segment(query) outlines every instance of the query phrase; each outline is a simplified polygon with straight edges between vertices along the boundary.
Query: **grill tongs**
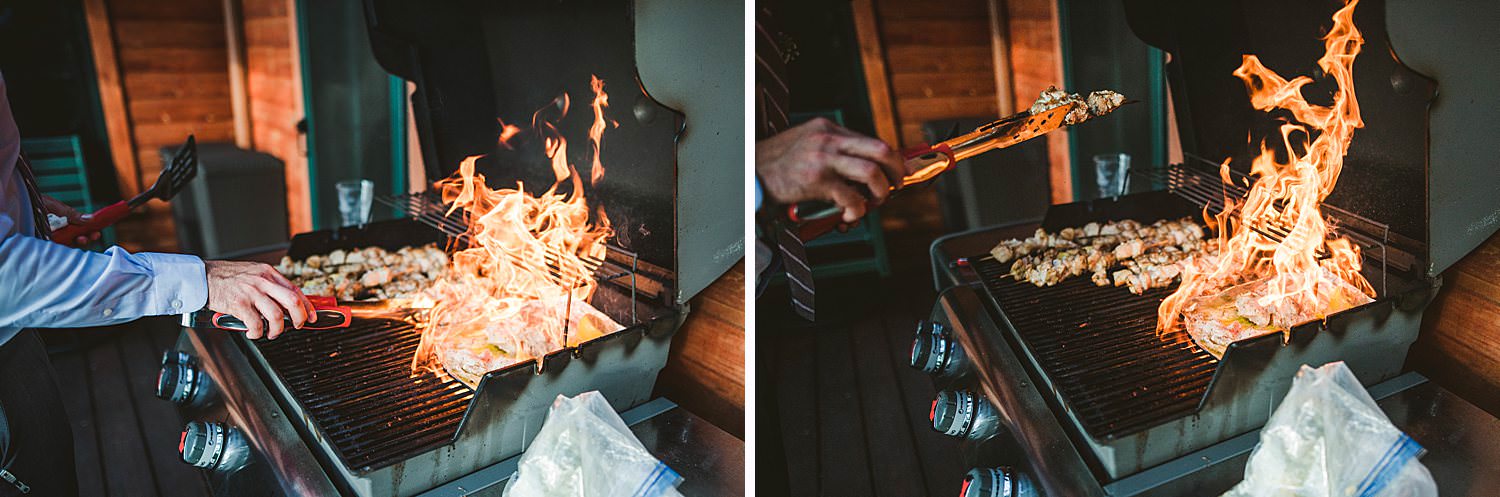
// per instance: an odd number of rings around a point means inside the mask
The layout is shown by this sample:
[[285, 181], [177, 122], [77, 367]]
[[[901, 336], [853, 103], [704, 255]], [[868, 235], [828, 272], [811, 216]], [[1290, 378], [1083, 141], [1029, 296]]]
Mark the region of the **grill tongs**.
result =
[[[906, 168], [915, 172], [903, 178], [899, 184], [891, 187], [892, 195], [910, 186], [925, 183], [954, 168], [958, 162], [992, 150], [1006, 148], [1063, 127], [1066, 123], [1065, 117], [1079, 106], [1086, 106], [1081, 102], [1070, 102], [1037, 114], [1024, 111], [981, 126], [973, 131], [907, 155]], [[819, 201], [799, 203], [788, 208], [787, 219], [796, 226], [795, 231], [802, 240], [811, 240], [836, 228], [841, 222], [842, 209], [829, 203]], [[1123, 105], [1136, 102], [1127, 100]]]

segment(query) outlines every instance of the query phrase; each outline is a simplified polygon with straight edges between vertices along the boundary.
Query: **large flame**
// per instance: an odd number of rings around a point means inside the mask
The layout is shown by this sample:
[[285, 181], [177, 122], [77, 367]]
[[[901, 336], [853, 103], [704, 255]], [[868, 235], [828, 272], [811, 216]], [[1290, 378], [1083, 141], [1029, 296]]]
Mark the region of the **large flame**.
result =
[[[605, 242], [613, 235], [601, 207], [598, 218], [591, 221], [582, 179], [567, 158], [567, 141], [556, 125], [567, 113], [570, 100], [565, 92], [533, 116], [532, 130], [540, 135], [556, 179], [550, 188], [539, 195], [530, 194], [519, 181], [514, 188], [491, 189], [475, 168], [480, 156], [466, 157], [455, 176], [436, 182], [444, 202], [450, 204], [449, 212], [462, 211], [469, 224], [467, 246], [453, 254], [449, 276], [426, 289], [418, 303], [431, 306], [413, 366], [415, 372], [426, 370], [442, 373], [439, 348], [460, 343], [503, 344], [495, 349], [516, 359], [540, 356], [562, 347], [571, 319], [574, 329], [567, 342], [576, 344], [578, 308], [591, 297], [596, 287], [588, 260], [600, 261], [606, 254]], [[594, 175], [600, 175], [598, 139], [604, 128], [602, 81], [595, 77], [595, 132], [589, 133], [594, 142]], [[502, 146], [518, 132], [503, 123]]]
[[[1180, 329], [1186, 317], [1216, 298], [1223, 305], [1227, 294], [1238, 294], [1242, 305], [1258, 305], [1267, 312], [1269, 323], [1257, 322], [1264, 329], [1285, 331], [1300, 322], [1328, 316], [1376, 295], [1372, 287], [1360, 273], [1361, 261], [1358, 249], [1346, 239], [1332, 235], [1319, 207], [1338, 179], [1354, 130], [1363, 126], [1354, 91], [1352, 67], [1363, 41], [1353, 22], [1354, 0], [1333, 14], [1333, 27], [1324, 38], [1326, 52], [1318, 61], [1320, 68], [1338, 84], [1329, 107], [1308, 103], [1300, 89], [1314, 80], [1304, 75], [1288, 80], [1265, 67], [1255, 55], [1244, 55], [1242, 65], [1232, 73], [1245, 83], [1253, 108], [1268, 112], [1278, 109], [1288, 111], [1297, 122], [1284, 122], [1280, 127], [1282, 147], [1263, 141], [1260, 154], [1252, 162], [1251, 175], [1257, 177], [1243, 203], [1227, 198], [1225, 210], [1209, 222], [1219, 227], [1221, 254], [1218, 258], [1201, 257], [1184, 270], [1182, 284], [1159, 308], [1158, 332]], [[1221, 165], [1222, 181], [1230, 182], [1228, 160]]]

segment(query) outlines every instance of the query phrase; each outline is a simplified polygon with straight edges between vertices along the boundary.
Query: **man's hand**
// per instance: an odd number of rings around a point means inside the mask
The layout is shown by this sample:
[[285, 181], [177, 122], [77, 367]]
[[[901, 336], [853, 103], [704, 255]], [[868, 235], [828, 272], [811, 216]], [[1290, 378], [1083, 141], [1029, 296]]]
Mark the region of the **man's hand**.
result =
[[868, 191], [869, 199], [878, 204], [888, 197], [891, 184], [909, 174], [902, 158], [884, 142], [860, 135], [822, 118], [818, 118], [756, 143], [756, 172], [762, 183], [766, 195], [779, 203], [786, 204], [812, 200], [828, 200], [843, 209], [843, 222], [854, 223], [865, 215], [866, 195], [859, 186]]
[[[79, 225], [88, 220], [88, 215], [78, 213], [76, 210], [62, 202], [46, 195], [40, 195], [43, 210], [48, 213], [54, 215], [67, 218], [70, 224]], [[99, 239], [101, 235], [97, 230], [87, 235], [76, 237], [73, 241], [75, 246], [82, 246]]]
[[249, 339], [259, 339], [263, 333], [273, 340], [285, 330], [284, 319], [289, 316], [295, 328], [301, 328], [315, 311], [313, 306], [298, 288], [284, 278], [272, 267], [263, 263], [231, 261], [204, 261], [208, 283], [208, 296], [207, 307], [211, 310], [232, 315], [244, 322], [248, 328], [246, 334]]

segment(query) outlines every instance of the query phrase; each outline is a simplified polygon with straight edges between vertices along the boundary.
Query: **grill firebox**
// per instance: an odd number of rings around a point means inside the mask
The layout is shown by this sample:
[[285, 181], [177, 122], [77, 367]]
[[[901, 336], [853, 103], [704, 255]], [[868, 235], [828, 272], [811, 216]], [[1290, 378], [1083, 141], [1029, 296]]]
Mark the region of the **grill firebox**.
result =
[[1025, 343], [1029, 357], [1049, 373], [1045, 379], [1063, 407], [1074, 416], [1088, 433], [1104, 439], [1131, 433], [1195, 410], [1208, 388], [1218, 361], [1193, 343], [1186, 332], [1179, 331], [1158, 337], [1155, 331], [1157, 306], [1173, 289], [1154, 289], [1139, 297], [1120, 287], [1097, 287], [1086, 278], [1072, 278], [1051, 287], [1038, 288], [1028, 282], [1016, 281], [1008, 276], [1009, 265], [975, 258], [974, 266], [989, 293], [996, 299], [1006, 318]]
[[346, 465], [365, 471], [389, 465], [451, 441], [475, 392], [461, 382], [429, 373], [410, 375], [411, 361], [421, 337], [411, 323], [393, 319], [356, 318], [349, 328], [328, 332], [290, 332], [275, 340], [258, 340], [253, 345], [278, 378], [301, 404], [322, 436]]
[[[1088, 278], [1072, 278], [1047, 288], [1010, 278], [1007, 266], [984, 256], [962, 257], [988, 248], [1006, 237], [984, 231], [945, 237], [934, 244], [934, 264], [941, 281], [978, 286], [995, 322], [992, 326], [958, 325], [973, 334], [993, 329], [1025, 365], [1101, 481], [1122, 478], [1179, 456], [1258, 428], [1284, 395], [1298, 366], [1344, 360], [1365, 385], [1376, 383], [1400, 374], [1408, 346], [1415, 340], [1423, 309], [1437, 287], [1388, 268], [1377, 256], [1390, 251], [1366, 250], [1366, 277], [1383, 289], [1375, 302], [1294, 327], [1285, 342], [1279, 333], [1234, 342], [1219, 360], [1199, 348], [1183, 330], [1158, 337], [1155, 330], [1158, 305], [1174, 288], [1158, 288], [1139, 296], [1117, 287], [1096, 287]], [[1051, 207], [1041, 225], [1050, 232], [1091, 222], [1130, 219], [1145, 222], [1201, 215], [1205, 206], [1167, 184], [1169, 189]], [[973, 358], [977, 368], [992, 367], [983, 356]]]

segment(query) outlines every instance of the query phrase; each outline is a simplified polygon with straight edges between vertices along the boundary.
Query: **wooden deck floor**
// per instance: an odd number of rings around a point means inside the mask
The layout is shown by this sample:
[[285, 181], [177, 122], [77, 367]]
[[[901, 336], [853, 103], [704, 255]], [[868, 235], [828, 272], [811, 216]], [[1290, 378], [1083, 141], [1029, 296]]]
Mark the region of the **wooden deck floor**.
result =
[[[758, 441], [758, 480], [773, 486], [759, 489], [796, 496], [835, 495], [906, 496], [957, 494], [964, 471], [957, 442], [931, 430], [928, 412], [936, 391], [928, 376], [908, 366], [909, 347], [916, 321], [928, 315], [935, 298], [920, 239], [906, 243], [895, 239], [891, 245], [896, 275], [883, 281], [870, 277], [818, 282], [818, 323], [807, 323], [789, 314], [785, 292], [773, 288], [756, 301], [757, 385], [771, 385], [771, 389], [757, 386]], [[785, 481], [765, 472], [780, 465], [786, 467]], [[779, 430], [780, 448], [769, 436]]]
[[178, 329], [171, 318], [153, 318], [115, 327], [76, 331], [46, 330], [49, 345], [76, 339], [80, 345], [64, 352], [52, 354], [51, 358], [73, 430], [80, 495], [110, 497], [160, 496], [189, 497], [210, 495], [203, 471], [183, 463], [178, 456], [177, 443], [184, 420], [173, 405], [153, 396], [162, 351], [176, 340]]

